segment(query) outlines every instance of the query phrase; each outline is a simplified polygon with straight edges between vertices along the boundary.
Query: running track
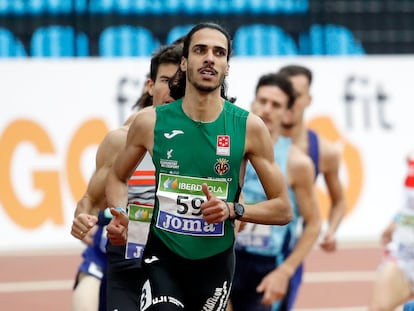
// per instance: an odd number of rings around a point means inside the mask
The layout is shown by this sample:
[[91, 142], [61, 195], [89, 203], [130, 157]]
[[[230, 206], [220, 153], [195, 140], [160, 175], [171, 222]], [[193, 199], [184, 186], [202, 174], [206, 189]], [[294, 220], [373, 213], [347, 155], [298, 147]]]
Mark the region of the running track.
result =
[[[295, 311], [366, 311], [371, 291], [376, 269], [381, 259], [381, 250], [376, 243], [347, 244], [343, 243], [335, 253], [327, 253], [315, 248], [308, 257], [305, 263], [305, 280], [300, 292]], [[71, 297], [71, 290], [75, 273], [80, 260], [81, 250], [63, 250], [32, 253], [0, 253], [0, 301], [2, 310], [13, 311], [37, 310], [42, 311], [70, 311]]]

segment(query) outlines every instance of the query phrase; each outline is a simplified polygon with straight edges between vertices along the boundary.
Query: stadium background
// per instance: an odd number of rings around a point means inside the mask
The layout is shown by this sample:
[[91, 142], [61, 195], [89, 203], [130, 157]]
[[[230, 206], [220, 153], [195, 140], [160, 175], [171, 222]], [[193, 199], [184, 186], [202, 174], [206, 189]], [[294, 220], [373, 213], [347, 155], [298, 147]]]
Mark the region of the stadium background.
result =
[[[237, 96], [237, 103], [247, 109], [253, 94], [253, 87], [259, 76], [288, 63], [301, 63], [314, 70], [314, 102], [307, 113], [309, 123], [326, 137], [343, 145], [344, 179], [349, 206], [347, 216], [339, 231], [339, 240], [346, 250], [352, 245], [359, 246], [350, 253], [356, 261], [371, 260], [362, 267], [352, 266], [346, 274], [310, 275], [310, 283], [322, 277], [332, 289], [338, 279], [343, 278], [341, 292], [364, 297], [356, 302], [351, 299], [329, 304], [326, 310], [337, 310], [341, 307], [362, 307], [380, 253], [376, 239], [399, 206], [402, 181], [405, 173], [404, 156], [413, 146], [411, 142], [413, 108], [409, 105], [412, 100], [410, 89], [411, 72], [414, 67], [414, 0], [349, 0], [345, 1], [267, 0], [152, 0], [0, 0], [0, 193], [0, 233], [8, 237], [0, 241], [0, 261], [6, 260], [6, 264], [0, 264], [0, 296], [10, 298], [14, 304], [12, 308], [18, 310], [19, 292], [30, 293], [43, 287], [38, 284], [12, 293], [12, 288], [24, 288], [24, 284], [15, 281], [27, 281], [28, 271], [11, 264], [35, 254], [44, 253], [48, 259], [55, 253], [70, 251], [68, 267], [75, 268], [82, 244], [69, 235], [74, 208], [94, 167], [94, 156], [97, 144], [106, 132], [122, 123], [142, 88], [151, 54], [160, 44], [167, 44], [184, 34], [196, 23], [203, 21], [218, 22], [228, 29], [233, 37], [234, 50], [229, 77], [229, 94]], [[316, 251], [309, 268], [320, 272], [317, 261], [329, 266], [329, 260]], [[340, 264], [340, 258], [347, 257], [340, 252], [334, 259], [339, 264], [332, 271], [347, 271], [350, 262]], [[326, 190], [319, 181], [319, 193], [325, 217], [327, 207]], [[54, 284], [55, 294], [62, 285], [65, 300], [70, 296], [70, 285]], [[319, 303], [314, 302], [309, 305], [299, 304], [301, 308], [316, 309]], [[26, 298], [36, 306], [47, 306]], [[26, 273], [16, 278], [18, 270]], [[47, 265], [37, 270], [48, 269], [52, 265]], [[68, 308], [58, 304], [58, 310]], [[54, 277], [46, 276], [46, 283]], [[14, 276], [5, 276], [10, 270]]]
[[[0, 0], [0, 57], [80, 57], [97, 56], [102, 57], [149, 56], [158, 44], [169, 43], [187, 31], [189, 26], [203, 20], [209, 20], [219, 22], [229, 30], [234, 37], [235, 56], [293, 55], [410, 54], [414, 49], [413, 21], [414, 1], [406, 0], [238, 0], [234, 1], [226, 0], [75, 0]], [[269, 45], [267, 39], [277, 37], [282, 39], [277, 44]], [[249, 44], [241, 43], [246, 37], [249, 37]], [[130, 42], [133, 37], [136, 41]]]

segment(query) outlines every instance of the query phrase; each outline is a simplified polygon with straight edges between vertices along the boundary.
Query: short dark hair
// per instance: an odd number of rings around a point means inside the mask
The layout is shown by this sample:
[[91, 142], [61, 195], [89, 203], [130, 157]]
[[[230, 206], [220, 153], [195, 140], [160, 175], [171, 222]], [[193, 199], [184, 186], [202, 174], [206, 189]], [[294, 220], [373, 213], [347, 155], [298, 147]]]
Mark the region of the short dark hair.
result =
[[207, 28], [216, 30], [220, 32], [226, 37], [227, 41], [227, 49], [228, 51], [227, 58], [228, 61], [232, 52], [232, 42], [231, 37], [228, 31], [224, 29], [225, 28], [220, 25], [215, 23], [209, 22], [203, 22], [205, 23], [200, 23], [194, 26], [188, 33], [185, 37], [183, 41], [183, 57], [188, 58], [189, 52], [189, 46], [190, 46], [193, 35], [199, 30]]
[[[150, 66], [150, 71], [146, 77], [150, 79], [155, 82], [158, 72], [160, 64], [175, 64], [179, 66], [181, 61], [182, 53], [182, 46], [179, 44], [170, 44], [172, 45], [162, 46], [152, 55]], [[152, 105], [152, 96], [148, 92], [144, 92], [132, 107], [132, 110], [136, 108], [141, 109]]]
[[310, 85], [311, 85], [313, 77], [312, 72], [311, 70], [304, 66], [298, 65], [288, 65], [281, 68], [280, 68], [278, 72], [286, 75], [289, 77], [300, 75], [304, 75], [307, 77], [309, 84]]
[[158, 73], [158, 69], [161, 64], [175, 64], [179, 65], [181, 61], [183, 50], [180, 44], [171, 44], [173, 45], [162, 46], [154, 53], [151, 59], [150, 70], [150, 79], [155, 81]]
[[265, 86], [275, 86], [280, 88], [288, 97], [288, 103], [287, 108], [290, 109], [293, 105], [295, 101], [296, 97], [294, 89], [292, 84], [289, 79], [285, 74], [277, 73], [270, 73], [261, 76], [258, 81], [255, 90], [256, 95], [257, 93], [259, 88]]

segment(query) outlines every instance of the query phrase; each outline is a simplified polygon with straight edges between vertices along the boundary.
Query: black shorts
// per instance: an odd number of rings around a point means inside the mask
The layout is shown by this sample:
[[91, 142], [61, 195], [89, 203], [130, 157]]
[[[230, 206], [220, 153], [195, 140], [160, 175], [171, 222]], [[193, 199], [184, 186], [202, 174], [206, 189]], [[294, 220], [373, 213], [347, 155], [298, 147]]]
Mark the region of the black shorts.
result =
[[256, 288], [260, 283], [265, 275], [276, 268], [276, 262], [275, 257], [269, 256], [262, 256], [249, 253], [245, 251], [236, 250], [236, 267], [232, 290], [230, 298], [234, 311], [270, 311], [273, 306], [267, 306], [261, 303], [263, 293], [257, 293]]
[[125, 247], [112, 246], [108, 240], [107, 251], [107, 255], [108, 261], [106, 277], [107, 278], [106, 291], [106, 297], [107, 311], [112, 311], [116, 310], [121, 311], [127, 311], [131, 310], [135, 311], [139, 311], [140, 300], [143, 276], [142, 269], [138, 260], [134, 259], [125, 259]]
[[233, 247], [219, 254], [208, 258], [195, 260], [186, 259], [174, 253], [165, 246], [154, 234], [151, 234], [144, 253], [143, 268], [145, 276], [143, 284], [141, 299], [141, 311], [175, 311], [179, 310], [198, 311], [225, 311], [227, 304], [234, 272], [234, 268], [235, 260]]
[[142, 273], [141, 268], [136, 268], [134, 269], [128, 269], [109, 271], [107, 275], [106, 294], [107, 294], [106, 301], [108, 311], [120, 310], [131, 310], [138, 311], [141, 292], [141, 284]]

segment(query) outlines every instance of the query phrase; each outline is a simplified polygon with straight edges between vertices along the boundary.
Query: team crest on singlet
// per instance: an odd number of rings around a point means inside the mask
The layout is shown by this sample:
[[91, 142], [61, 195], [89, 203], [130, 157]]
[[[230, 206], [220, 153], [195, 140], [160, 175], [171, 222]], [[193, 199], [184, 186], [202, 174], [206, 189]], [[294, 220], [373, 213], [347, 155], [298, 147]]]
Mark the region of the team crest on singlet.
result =
[[228, 160], [223, 158], [219, 158], [215, 164], [214, 165], [214, 169], [216, 173], [217, 174], [221, 176], [226, 174], [230, 169], [229, 161]]

